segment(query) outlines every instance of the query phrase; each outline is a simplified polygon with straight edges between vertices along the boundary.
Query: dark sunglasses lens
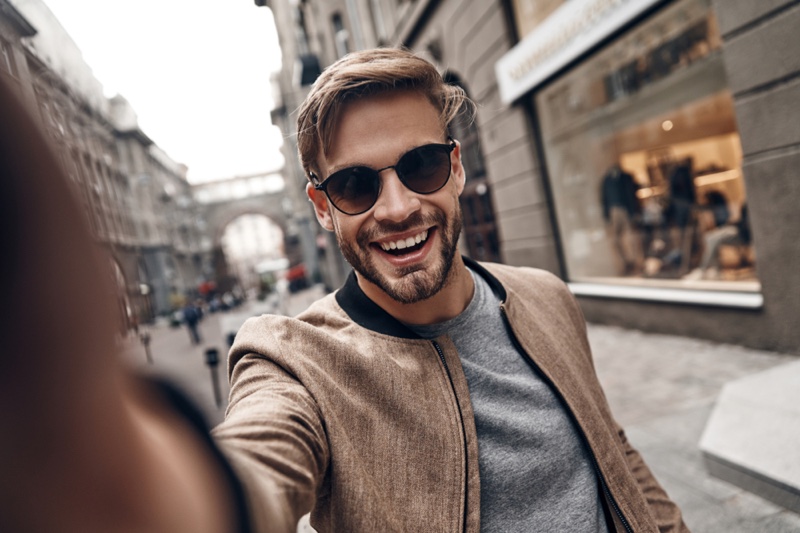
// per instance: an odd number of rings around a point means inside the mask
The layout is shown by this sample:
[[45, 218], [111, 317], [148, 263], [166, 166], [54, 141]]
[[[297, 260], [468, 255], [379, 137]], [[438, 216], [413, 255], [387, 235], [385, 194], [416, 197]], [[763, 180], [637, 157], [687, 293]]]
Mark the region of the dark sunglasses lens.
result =
[[335, 207], [347, 214], [359, 214], [369, 209], [377, 200], [380, 182], [379, 177], [375, 171], [366, 167], [354, 167], [339, 171], [330, 176], [327, 181], [327, 193]]
[[447, 147], [438, 145], [423, 146], [410, 151], [401, 158], [396, 167], [398, 173], [407, 187], [418, 193], [425, 194], [434, 192], [442, 188], [449, 178], [451, 170], [450, 153]]

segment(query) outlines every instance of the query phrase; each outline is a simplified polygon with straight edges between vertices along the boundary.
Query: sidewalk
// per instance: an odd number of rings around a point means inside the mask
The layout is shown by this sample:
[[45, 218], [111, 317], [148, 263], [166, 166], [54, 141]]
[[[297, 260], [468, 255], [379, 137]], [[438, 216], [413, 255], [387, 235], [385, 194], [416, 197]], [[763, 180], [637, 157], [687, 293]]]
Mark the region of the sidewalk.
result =
[[[192, 345], [186, 327], [173, 328], [164, 322], [154, 326], [143, 326], [140, 331], [149, 333], [151, 337], [150, 347], [153, 363], [148, 364], [145, 350], [140, 340], [132, 335], [120, 342], [123, 358], [129, 362], [140, 372], [164, 377], [176, 384], [192, 399], [205, 415], [208, 422], [213, 426], [223, 421], [229, 390], [226, 368], [226, 358], [228, 350], [227, 331], [231, 324], [240, 324], [249, 316], [256, 316], [267, 312], [278, 313], [279, 306], [277, 298], [263, 302], [251, 301], [234, 310], [206, 315], [197, 327], [203, 341], [198, 345]], [[295, 315], [307, 308], [311, 303], [324, 295], [324, 290], [320, 284], [303, 291], [290, 295], [286, 304], [287, 315]], [[213, 371], [217, 374], [222, 404], [217, 407], [212, 385], [211, 370], [205, 363], [205, 351], [210, 348], [218, 349], [219, 364]]]
[[[682, 337], [651, 334], [607, 326], [589, 325], [589, 334], [598, 373], [616, 417], [626, 430], [629, 440], [640, 451], [658, 479], [673, 499], [681, 506], [687, 524], [694, 533], [781, 533], [800, 532], [800, 516], [708, 474], [703, 463], [698, 443], [719, 392], [726, 383], [781, 364], [798, 360], [796, 356], [785, 355]], [[219, 373], [224, 405], [218, 409], [214, 402], [208, 369], [203, 362], [203, 350], [208, 346], [217, 346], [222, 357], [227, 350], [219, 323], [224, 314], [209, 315], [201, 324], [200, 329], [206, 343], [198, 347], [191, 346], [187, 330], [163, 327], [152, 329], [154, 365], [147, 365], [142, 345], [131, 340], [125, 343], [125, 356], [138, 367], [170, 377], [185, 388], [203, 410], [211, 424], [217, 424], [223, 419], [228, 389], [224, 366], [220, 364]], [[288, 312], [295, 315], [324, 294], [320, 286], [290, 296]]]
[[589, 334], [598, 373], [616, 418], [625, 429], [629, 440], [641, 453], [666, 491], [681, 506], [686, 523], [694, 533], [787, 533], [800, 531], [800, 516], [726, 482], [710, 476], [704, 466], [698, 444], [718, 394], [726, 383], [778, 365], [798, 360], [796, 356], [784, 355], [683, 337], [650, 334], [607, 326], [589, 325]]

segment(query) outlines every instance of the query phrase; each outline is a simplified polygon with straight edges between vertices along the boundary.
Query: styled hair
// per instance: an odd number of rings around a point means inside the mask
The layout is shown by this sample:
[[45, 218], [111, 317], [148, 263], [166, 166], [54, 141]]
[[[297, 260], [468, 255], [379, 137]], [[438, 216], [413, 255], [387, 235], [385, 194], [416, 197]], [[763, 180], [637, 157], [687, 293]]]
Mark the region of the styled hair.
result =
[[348, 54], [324, 70], [315, 83], [299, 110], [297, 125], [297, 140], [299, 157], [306, 176], [310, 178], [310, 173], [319, 174], [318, 159], [320, 155], [328, 155], [340, 113], [347, 103], [356, 99], [396, 91], [415, 91], [427, 97], [438, 111], [443, 131], [447, 131], [449, 124], [461, 112], [474, 113], [474, 105], [461, 87], [446, 83], [433, 64], [405, 49], [380, 48]]

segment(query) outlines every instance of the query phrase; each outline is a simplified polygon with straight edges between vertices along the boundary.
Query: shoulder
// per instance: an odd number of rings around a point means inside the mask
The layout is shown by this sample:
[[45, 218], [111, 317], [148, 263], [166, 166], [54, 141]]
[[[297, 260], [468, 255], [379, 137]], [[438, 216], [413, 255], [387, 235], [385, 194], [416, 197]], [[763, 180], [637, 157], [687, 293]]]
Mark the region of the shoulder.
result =
[[494, 263], [483, 263], [482, 261], [481, 265], [501, 282], [506, 289], [511, 289], [517, 292], [524, 292], [522, 293], [535, 292], [541, 294], [542, 291], [551, 292], [563, 292], [570, 293], [566, 285], [559, 277], [548, 271], [541, 269], [530, 267], [512, 266]]
[[266, 314], [256, 317], [252, 317], [245, 321], [236, 336], [234, 347], [238, 345], [257, 346], [264, 346], [273, 343], [290, 341], [292, 336], [303, 335], [309, 335], [327, 324], [344, 323], [347, 317], [335, 301], [333, 295], [328, 295], [311, 304], [308, 309], [295, 317], [291, 317], [274, 314]]
[[481, 263], [503, 286], [507, 294], [508, 303], [518, 311], [524, 310], [531, 315], [541, 316], [543, 320], [556, 320], [563, 324], [568, 323], [583, 329], [585, 325], [583, 314], [576, 299], [564, 281], [549, 271], [530, 267], [519, 267], [489, 263]]
[[269, 314], [249, 318], [238, 331], [230, 351], [229, 364], [231, 368], [243, 357], [250, 353], [267, 358], [283, 366], [293, 366], [318, 357], [327, 351], [345, 335], [344, 331], [351, 331], [353, 323], [335, 300], [334, 295], [330, 294], [315, 302], [304, 312], [295, 317]]

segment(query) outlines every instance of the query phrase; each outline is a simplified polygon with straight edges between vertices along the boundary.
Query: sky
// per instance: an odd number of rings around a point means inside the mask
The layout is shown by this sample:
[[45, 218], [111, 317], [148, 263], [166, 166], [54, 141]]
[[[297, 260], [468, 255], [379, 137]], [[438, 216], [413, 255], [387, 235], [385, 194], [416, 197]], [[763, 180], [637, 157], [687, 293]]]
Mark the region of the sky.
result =
[[255, 6], [252, 0], [143, 0], [125, 2], [105, 0], [44, 0], [80, 49], [85, 60], [109, 97], [119, 93], [128, 100], [138, 115], [140, 129], [173, 159], [188, 166], [188, 180], [193, 183], [280, 169], [283, 159], [279, 151], [281, 132], [271, 124], [272, 92], [269, 80], [271, 72], [280, 69], [280, 51], [270, 9]]

